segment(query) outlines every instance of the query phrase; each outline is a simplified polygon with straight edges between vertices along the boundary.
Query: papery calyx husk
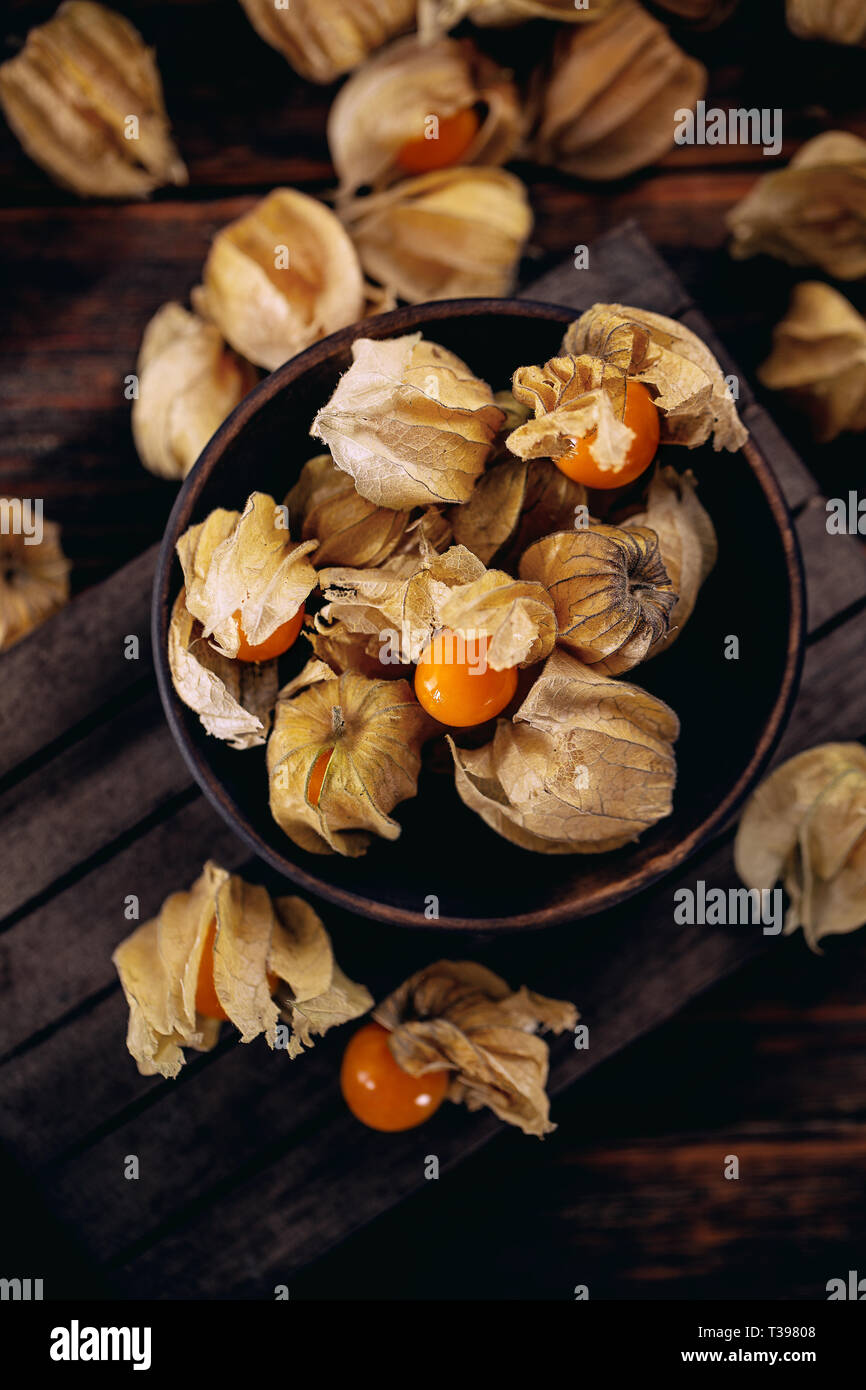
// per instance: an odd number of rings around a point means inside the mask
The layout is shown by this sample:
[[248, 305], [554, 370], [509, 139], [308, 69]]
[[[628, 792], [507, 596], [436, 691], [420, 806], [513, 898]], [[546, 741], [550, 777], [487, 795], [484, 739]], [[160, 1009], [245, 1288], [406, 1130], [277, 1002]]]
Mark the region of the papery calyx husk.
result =
[[171, 138], [159, 73], [153, 55], [134, 26], [124, 16], [88, 0], [67, 0], [49, 21], [31, 30], [21, 52], [0, 66], [0, 104], [9, 123], [28, 155], [57, 182], [81, 195], [112, 198], [145, 197], [162, 184], [187, 184], [187, 171]]
[[438, 139], [438, 123], [462, 112], [480, 110], [478, 131], [458, 159], [461, 165], [500, 165], [514, 152], [520, 131], [521, 117], [516, 88], [508, 75], [482, 54], [471, 40], [442, 39], [425, 46], [413, 34], [397, 41], [368, 62], [342, 87], [331, 108], [328, 123], [328, 142], [342, 194], [351, 194], [364, 185], [377, 190], [407, 176], [398, 156], [407, 142]]
[[175, 480], [187, 476], [205, 445], [232, 410], [255, 385], [259, 375], [250, 364], [238, 358], [227, 347], [218, 329], [172, 301], [160, 307], [145, 329], [136, 366], [140, 390], [132, 405], [132, 428], [137, 451], [144, 466], [157, 475]]
[[461, 297], [502, 297], [512, 290], [523, 248], [532, 228], [533, 219], [526, 188], [514, 174], [499, 168], [454, 166], [405, 180], [385, 191], [347, 202], [341, 210], [366, 273], [404, 300], [414, 303]]
[[460, 749], [450, 740], [458, 795], [496, 833], [528, 850], [555, 854], [607, 852], [624, 846], [671, 812], [677, 765], [672, 747], [680, 731], [677, 716], [664, 702], [622, 679], [612, 679], [558, 647], [550, 656], [512, 721], [499, 719], [493, 740], [479, 749]]
[[647, 658], [656, 656], [675, 641], [693, 612], [700, 589], [716, 562], [718, 551], [717, 539], [710, 516], [697, 498], [697, 483], [691, 471], [679, 475], [671, 466], [658, 467], [651, 480], [646, 501], [646, 510], [629, 518], [625, 528], [650, 528], [658, 537], [659, 555], [678, 598], [669, 616], [669, 631], [648, 649]]
[[540, 537], [576, 524], [587, 504], [587, 493], [583, 485], [573, 481], [549, 460], [541, 458], [527, 461], [507, 455], [489, 467], [478, 481], [470, 499], [461, 506], [453, 508], [450, 515], [456, 542], [472, 551], [486, 565], [496, 556], [501, 556], [501, 568], [510, 569], [531, 542]]
[[493, 402], [492, 391], [456, 355], [416, 333], [388, 340], [358, 339], [352, 346], [353, 361], [325, 406], [316, 415], [310, 434], [326, 443], [336, 464], [353, 478], [358, 493], [375, 504], [397, 510], [432, 504], [466, 501], [489, 456], [503, 416]]
[[569, 24], [593, 23], [618, 4], [620, 0], [594, 0], [587, 6], [578, 8], [572, 0], [418, 0], [418, 26], [421, 37], [425, 41], [453, 28], [465, 18], [481, 27], [510, 27], [535, 19], [543, 19]]
[[821, 282], [803, 282], [795, 286], [786, 315], [774, 329], [772, 352], [757, 373], [764, 386], [781, 391], [809, 417], [815, 438], [820, 442], [828, 442], [844, 431], [863, 431], [866, 427], [866, 321], [840, 292]]
[[799, 38], [824, 40], [849, 45], [866, 45], [866, 10], [861, 0], [786, 0], [786, 17], [788, 26]]
[[[117, 947], [112, 957], [130, 1009], [127, 1044], [141, 1074], [176, 1077], [185, 1061], [184, 1048], [207, 1052], [216, 1045], [222, 1021], [196, 1013], [196, 993], [204, 952], [212, 952], [210, 965], [216, 999], [246, 1044], [262, 1033], [271, 1049], [278, 1045], [295, 1058], [331, 1027], [361, 1016], [374, 1003], [366, 988], [349, 980], [337, 966], [327, 931], [314, 909], [300, 897], [271, 898], [267, 891], [209, 862], [190, 890], [168, 896], [157, 916], [139, 927]], [[281, 1021], [288, 1033], [284, 1040], [277, 1034]]]
[[677, 112], [691, 109], [706, 91], [707, 73], [703, 65], [676, 46], [664, 26], [633, 0], [623, 0], [595, 24], [562, 31], [553, 50], [551, 71], [537, 75], [535, 103], [539, 113], [532, 148], [536, 159], [582, 177], [602, 180], [619, 178], [655, 162], [673, 146]]
[[313, 558], [314, 567], [341, 565], [357, 567], [376, 566], [384, 563], [405, 537], [411, 513], [408, 509], [398, 510], [378, 506], [358, 494], [350, 475], [336, 466], [330, 454], [316, 455], [305, 463], [297, 483], [286, 496], [291, 526], [299, 533], [302, 540], [317, 540], [318, 546]]
[[508, 435], [507, 448], [521, 459], [555, 458], [570, 452], [577, 440], [593, 433], [594, 438], [588, 447], [599, 468], [614, 473], [625, 466], [635, 433], [624, 421], [627, 383], [625, 372], [600, 357], [585, 355], [562, 355], [542, 365], [517, 368], [513, 378], [513, 391], [517, 399], [530, 406], [535, 415]]
[[513, 992], [504, 980], [475, 962], [442, 960], [419, 970], [375, 1008], [374, 1018], [389, 1031], [388, 1047], [401, 1069], [416, 1077], [443, 1070], [451, 1075], [447, 1097], [473, 1111], [487, 1106], [502, 1120], [540, 1138], [557, 1127], [549, 1121], [549, 1103], [546, 1091], [549, 1062], [548, 1046], [538, 1032], [572, 1033], [580, 1015], [571, 1003], [544, 997], [524, 987]]
[[595, 304], [568, 328], [563, 341], [564, 353], [594, 355], [650, 388], [660, 417], [661, 442], [696, 447], [710, 440], [716, 450], [741, 448], [748, 435], [738, 416], [734, 399], [718, 360], [702, 340], [683, 324], [660, 314], [622, 304]]
[[5, 651], [55, 614], [68, 602], [70, 591], [70, 565], [62, 550], [59, 525], [42, 520], [40, 538], [34, 529], [29, 536], [13, 522], [19, 512], [23, 516], [27, 504], [18, 499], [0, 498], [0, 517], [4, 523], [0, 530], [0, 652]]
[[186, 607], [201, 624], [205, 637], [225, 656], [235, 659], [242, 644], [235, 615], [240, 613], [240, 626], [250, 646], [261, 645], [295, 615], [317, 583], [316, 573], [306, 556], [316, 548], [316, 541], [294, 542], [286, 525], [286, 510], [265, 493], [252, 493], [242, 513], [218, 508], [203, 522], [188, 528], [176, 545], [186, 584]]
[[415, 20], [416, 0], [291, 0], [278, 7], [273, 0], [241, 0], [244, 10], [259, 36], [283, 56], [300, 75], [314, 82], [327, 84], [357, 67], [372, 53], [396, 36], [412, 27]]
[[181, 589], [173, 607], [168, 636], [168, 657], [173, 686], [180, 699], [197, 714], [207, 733], [239, 750], [265, 744], [278, 692], [279, 680], [276, 660], [258, 663], [232, 660], [218, 651], [204, 636], [201, 624], [188, 612], [185, 589]]
[[732, 233], [731, 254], [738, 260], [763, 252], [796, 266], [816, 265], [838, 279], [858, 279], [866, 275], [866, 141], [847, 131], [828, 131], [813, 138], [800, 148], [787, 167], [763, 176], [741, 202], [728, 213], [727, 222]]
[[811, 749], [784, 762], [753, 793], [740, 820], [735, 843], [735, 865], [739, 876], [750, 889], [769, 892], [780, 879], [790, 899], [785, 925], [786, 935], [801, 927], [807, 942], [814, 950], [823, 936], [850, 932], [866, 923], [866, 751], [860, 743], [828, 743]]
[[496, 670], [535, 664], [549, 653], [557, 637], [553, 600], [540, 583], [516, 580], [502, 570], [488, 570], [475, 555], [461, 546], [452, 546], [441, 555], [428, 549], [420, 568], [408, 576], [387, 566], [377, 570], [334, 569], [321, 571], [320, 580], [326, 603], [315, 619], [316, 630], [324, 634], [362, 637], [366, 656], [397, 667], [416, 662], [436, 633], [446, 628], [471, 641], [487, 637], [486, 664]]
[[218, 232], [212, 243], [203, 271], [203, 284], [192, 291], [192, 306], [205, 318], [215, 323], [230, 345], [254, 364], [271, 370], [322, 337], [358, 320], [365, 311], [365, 289], [362, 272], [353, 245], [335, 214], [316, 199], [290, 188], [277, 188], [255, 205], [250, 211]]
[[658, 535], [646, 526], [617, 527], [594, 523], [585, 527], [552, 534], [534, 543], [524, 552], [519, 569], [521, 577], [542, 583], [554, 601], [558, 630], [557, 642], [588, 664], [604, 663], [603, 668], [609, 675], [628, 670], [646, 658], [655, 644], [665, 640], [678, 595], [661, 559]]
[[[432, 727], [405, 680], [374, 679], [350, 670], [337, 677], [321, 660], [311, 660], [297, 678], [281, 690], [267, 752], [271, 811], [278, 824], [297, 846], [313, 853], [337, 853], [354, 858], [365, 853], [373, 833], [391, 841], [399, 837], [400, 825], [389, 815], [397, 804], [416, 795], [421, 743]], [[317, 761], [331, 749], [318, 797], [310, 798], [310, 783]]]

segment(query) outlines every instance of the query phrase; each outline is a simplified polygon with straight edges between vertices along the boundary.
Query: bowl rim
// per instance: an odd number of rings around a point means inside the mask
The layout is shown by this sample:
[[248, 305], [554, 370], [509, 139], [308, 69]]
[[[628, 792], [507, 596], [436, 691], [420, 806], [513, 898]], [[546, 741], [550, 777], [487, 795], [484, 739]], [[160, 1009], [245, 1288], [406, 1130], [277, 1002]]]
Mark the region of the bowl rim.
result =
[[613, 883], [590, 891], [582, 904], [564, 902], [511, 916], [425, 918], [423, 913], [382, 902], [328, 882], [274, 851], [244, 819], [203, 753], [187, 736], [168, 667], [167, 638], [172, 603], [171, 580], [175, 557], [175, 539], [187, 529], [214, 464], [255, 414], [305, 372], [363, 336], [384, 337], [401, 332], [418, 331], [419, 314], [424, 327], [462, 315], [520, 316], [566, 324], [580, 311], [530, 298], [464, 299], [405, 306], [346, 326], [300, 352], [269, 374], [242, 400], [213, 435], [182, 484], [167, 521], [157, 558], [151, 605], [151, 635], [158, 690], [169, 728], [190, 772], [205, 797], [249, 849], [268, 866], [304, 890], [349, 912], [394, 926], [482, 933], [538, 929], [595, 915], [614, 906], [670, 874], [716, 834], [749, 795], [777, 747], [797, 695], [804, 656], [806, 628], [805, 584], [800, 548], [791, 513], [769, 461], [750, 434], [741, 449], [762, 490], [782, 542], [790, 604], [784, 671], [780, 686], [747, 765], [727, 795], [677, 844], [631, 874], [627, 871]]

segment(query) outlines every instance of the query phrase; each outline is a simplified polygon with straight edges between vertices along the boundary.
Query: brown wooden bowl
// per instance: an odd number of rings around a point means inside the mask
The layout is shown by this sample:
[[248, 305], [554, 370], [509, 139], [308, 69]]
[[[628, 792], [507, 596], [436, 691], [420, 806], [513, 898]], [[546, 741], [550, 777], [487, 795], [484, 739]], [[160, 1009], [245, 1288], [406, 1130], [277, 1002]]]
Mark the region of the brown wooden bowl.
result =
[[[337, 332], [281, 366], [249, 394], [210, 441], [179, 493], [161, 547], [153, 598], [153, 642], [160, 693], [171, 730], [197, 782], [221, 815], [261, 858], [300, 887], [355, 912], [398, 925], [480, 930], [543, 926], [599, 912], [631, 895], [680, 865], [725, 822], [755, 784], [776, 745], [797, 691], [804, 638], [804, 595], [798, 544], [785, 501], [766, 459], [750, 439], [738, 455], [668, 449], [668, 460], [693, 468], [719, 536], [719, 562], [702, 590], [689, 626], [671, 649], [626, 677], [670, 702], [681, 718], [682, 732], [677, 751], [679, 774], [673, 813], [628, 847], [605, 855], [548, 856], [525, 851], [500, 838], [460, 801], [450, 776], [424, 768], [417, 797], [395, 809], [403, 831], [398, 842], [375, 842], [361, 860], [313, 855], [296, 848], [270, 817], [264, 748], [236, 752], [209, 736], [172, 689], [166, 654], [169, 611], [183, 580], [174, 550], [179, 536], [218, 506], [241, 509], [251, 490], [266, 491], [281, 501], [305, 460], [322, 449], [309, 435], [310, 423], [351, 361], [351, 343], [359, 336], [383, 338], [418, 330], [457, 353], [496, 390], [507, 385], [515, 367], [554, 356], [573, 310], [524, 300], [457, 300], [399, 309]], [[300, 640], [284, 659], [287, 679], [310, 652]], [[724, 659], [727, 635], [739, 636], [740, 660]], [[424, 917], [425, 900], [438, 898], [439, 922]]]

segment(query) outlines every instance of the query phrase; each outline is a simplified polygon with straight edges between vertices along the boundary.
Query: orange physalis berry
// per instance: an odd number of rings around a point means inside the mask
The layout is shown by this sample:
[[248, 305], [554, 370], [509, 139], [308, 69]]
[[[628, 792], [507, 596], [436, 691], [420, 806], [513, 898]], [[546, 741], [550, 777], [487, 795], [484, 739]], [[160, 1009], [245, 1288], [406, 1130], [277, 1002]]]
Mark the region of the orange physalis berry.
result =
[[389, 1031], [376, 1022], [369, 1022], [356, 1032], [346, 1048], [341, 1069], [341, 1090], [348, 1106], [357, 1119], [372, 1129], [385, 1132], [394, 1132], [413, 1128], [432, 1116], [444, 1099], [449, 1083], [447, 1071], [436, 1071], [417, 1077], [403, 1071], [393, 1056], [388, 1045]]
[[307, 786], [307, 798], [311, 805], [318, 806], [326, 771], [332, 755], [334, 751], [333, 747], [323, 749], [318, 755], [313, 764]]
[[470, 107], [457, 112], [451, 116], [438, 118], [438, 135], [434, 138], [421, 137], [408, 140], [397, 152], [396, 162], [406, 173], [421, 174], [458, 164], [471, 145], [479, 129], [479, 119], [474, 109]]
[[305, 604], [302, 603], [294, 616], [281, 625], [262, 643], [255, 645], [249, 643], [241, 625], [241, 611], [237, 609], [233, 615], [238, 631], [240, 644], [236, 659], [245, 662], [263, 662], [271, 660], [283, 654], [293, 645], [301, 629], [305, 613]]
[[658, 411], [647, 388], [637, 381], [628, 381], [626, 388], [623, 421], [634, 433], [624, 465], [616, 469], [602, 469], [589, 450], [595, 441], [597, 432], [593, 430], [577, 441], [570, 452], [554, 460], [558, 468], [571, 479], [590, 487], [607, 490], [624, 486], [634, 480], [647, 469], [654, 459], [659, 445], [660, 427]]
[[466, 638], [448, 629], [442, 629], [425, 648], [416, 666], [414, 686], [417, 699], [426, 712], [442, 723], [454, 727], [467, 727], [483, 723], [500, 713], [512, 699], [517, 689], [518, 675], [516, 666], [497, 671], [487, 665], [486, 656], [490, 637]]
[[[216, 921], [214, 917], [208, 929], [200, 960], [195, 1002], [196, 1012], [205, 1017], [222, 1021], [228, 1021], [228, 1017], [216, 993], [214, 978], [214, 947], [216, 935]], [[268, 984], [271, 995], [275, 992], [278, 984], [278, 977], [268, 972]]]

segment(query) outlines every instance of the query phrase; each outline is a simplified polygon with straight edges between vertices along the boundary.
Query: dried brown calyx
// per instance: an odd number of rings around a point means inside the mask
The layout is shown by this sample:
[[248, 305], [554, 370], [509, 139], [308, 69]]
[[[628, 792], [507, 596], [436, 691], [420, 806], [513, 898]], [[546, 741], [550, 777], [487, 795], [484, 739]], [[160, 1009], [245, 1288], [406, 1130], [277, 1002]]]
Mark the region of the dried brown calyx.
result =
[[401, 1068], [413, 1076], [445, 1070], [451, 1077], [447, 1098], [473, 1111], [487, 1106], [504, 1122], [515, 1125], [525, 1133], [542, 1137], [557, 1127], [549, 1121], [549, 1102], [546, 1091], [549, 1062], [548, 1046], [538, 1032], [572, 1033], [580, 1015], [572, 1004], [539, 995], [523, 987], [513, 992], [502, 978], [474, 962], [442, 960], [415, 973], [375, 1009], [374, 1018], [390, 1031], [389, 1048]]
[[228, 415], [258, 381], [257, 370], [228, 349], [218, 329], [176, 303], [163, 304], [145, 328], [136, 368], [139, 379], [139, 393], [132, 406], [132, 427], [136, 448], [143, 464], [152, 472], [167, 478], [181, 479], [190, 471], [205, 445]]
[[112, 198], [145, 197], [162, 184], [186, 184], [188, 173], [170, 136], [161, 83], [153, 54], [129, 20], [103, 6], [86, 0], [66, 0], [50, 21], [31, 30], [21, 52], [0, 66], [0, 104], [9, 123], [28, 155], [59, 183], [81, 195]]
[[598, 853], [620, 848], [671, 812], [677, 765], [672, 747], [679, 733], [679, 719], [664, 702], [621, 679], [612, 679], [558, 647], [549, 657], [512, 722], [500, 718], [493, 740], [479, 749], [460, 749], [450, 740], [458, 795], [496, 833], [528, 850], [551, 854]]
[[657, 468], [650, 482], [645, 511], [630, 517], [625, 528], [648, 528], [657, 535], [660, 558], [678, 598], [669, 616], [669, 632], [649, 647], [647, 657], [656, 656], [676, 640], [694, 609], [700, 589], [716, 562], [718, 550], [716, 535], [711, 519], [697, 497], [697, 485], [691, 470], [681, 475], [669, 466]]
[[553, 600], [558, 628], [557, 642], [588, 664], [603, 663], [602, 669], [611, 675], [626, 671], [646, 658], [655, 644], [662, 642], [669, 632], [670, 619], [678, 597], [660, 556], [658, 535], [647, 527], [630, 525], [622, 528], [593, 523], [584, 528], [553, 534], [534, 543], [524, 553], [520, 563], [520, 576], [543, 584]]
[[277, 664], [275, 660], [258, 663], [242, 662], [228, 658], [206, 640], [201, 623], [192, 617], [186, 605], [186, 590], [182, 589], [174, 604], [168, 633], [168, 661], [174, 688], [180, 699], [197, 714], [207, 733], [240, 750], [265, 744], [279, 687]]
[[549, 460], [541, 458], [526, 461], [507, 455], [489, 467], [478, 481], [469, 500], [450, 512], [455, 541], [469, 549], [486, 565], [497, 556], [502, 568], [510, 569], [531, 542], [554, 531], [576, 525], [587, 504], [586, 488], [569, 478]]
[[782, 392], [809, 417], [815, 438], [820, 442], [828, 442], [844, 431], [863, 431], [866, 427], [866, 321], [842, 294], [822, 282], [802, 282], [794, 288], [787, 313], [774, 330], [772, 352], [757, 373], [765, 386]]
[[564, 354], [589, 354], [650, 388], [660, 417], [661, 442], [696, 447], [711, 439], [714, 449], [739, 450], [748, 436], [738, 416], [733, 396], [717, 359], [701, 339], [681, 323], [662, 315], [620, 304], [595, 304], [568, 328], [563, 341]]
[[252, 493], [242, 513], [223, 509], [214, 510], [205, 521], [188, 529], [178, 542], [177, 549], [186, 584], [186, 608], [201, 623], [204, 635], [223, 656], [236, 659], [244, 641], [251, 647], [259, 647], [295, 616], [317, 583], [316, 573], [307, 557], [316, 547], [316, 541], [294, 542], [289, 534], [287, 510], [266, 493]]
[[313, 660], [280, 693], [267, 750], [271, 811], [278, 824], [295, 844], [312, 853], [337, 853], [354, 858], [365, 853], [373, 833], [391, 841], [399, 837], [400, 825], [389, 815], [396, 805], [416, 794], [421, 743], [432, 727], [404, 680], [386, 681], [347, 671], [338, 677], [323, 661]]
[[266, 196], [247, 213], [221, 230], [214, 238], [203, 271], [203, 285], [192, 290], [192, 305], [200, 315], [216, 324], [225, 339], [248, 360], [270, 371], [320, 338], [360, 319], [365, 311], [365, 287], [357, 255], [337, 216], [318, 200], [291, 188], [278, 188]]
[[0, 528], [0, 652], [5, 651], [60, 610], [68, 602], [70, 590], [69, 575], [70, 567], [61, 547], [59, 526], [55, 523], [41, 521], [41, 535], [35, 527], [26, 527], [20, 523], [27, 504], [18, 499], [0, 498], [0, 516], [4, 524]]
[[522, 119], [516, 89], [509, 75], [484, 56], [469, 39], [455, 40], [443, 38], [431, 44], [421, 44], [415, 35], [398, 40], [363, 66], [341, 89], [332, 105], [328, 123], [328, 142], [343, 196], [366, 186], [378, 191], [410, 174], [452, 165], [501, 165], [511, 156], [517, 143]]
[[259, 36], [283, 56], [300, 75], [312, 81], [327, 84], [359, 66], [372, 53], [396, 36], [412, 27], [415, 19], [416, 0], [297, 0], [278, 6], [271, 0], [241, 0], [244, 10]]
[[401, 509], [467, 500], [490, 454], [504, 414], [495, 406], [491, 389], [454, 354], [416, 333], [388, 340], [357, 339], [352, 347], [353, 362], [326, 405], [317, 413], [310, 433], [327, 444], [337, 466], [351, 476], [360, 495], [378, 506]]
[[536, 127], [531, 146], [536, 159], [582, 177], [604, 180], [618, 178], [653, 163], [672, 148], [676, 126], [675, 112], [691, 109], [706, 90], [707, 70], [674, 43], [664, 26], [633, 0], [622, 0], [596, 23], [560, 32], [549, 71], [537, 74], [535, 85]]
[[402, 299], [412, 303], [471, 296], [496, 297], [507, 295], [514, 285], [518, 264], [534, 222], [525, 186], [514, 174], [499, 168], [454, 166], [407, 179], [383, 192], [348, 201], [341, 210], [366, 274]]
[[809, 750], [784, 762], [759, 787], [748, 802], [738, 828], [735, 846], [735, 865], [740, 878], [751, 890], [770, 891], [781, 879], [790, 899], [785, 925], [786, 935], [801, 927], [807, 942], [814, 950], [823, 936], [850, 932], [866, 923], [866, 750], [858, 743], [829, 743]]
[[507, 448], [521, 459], [554, 458], [567, 454], [578, 440], [594, 433], [592, 451], [599, 468], [613, 473], [625, 465], [634, 434], [624, 420], [627, 380], [625, 372], [616, 365], [607, 363], [599, 356], [569, 354], [553, 358], [543, 365], [518, 368], [513, 377], [513, 392], [517, 399], [531, 407], [535, 414], [507, 437]]
[[405, 537], [411, 514], [408, 509], [395, 510], [372, 503], [358, 493], [350, 475], [337, 467], [328, 453], [313, 457], [304, 464], [298, 481], [286, 496], [290, 522], [298, 530], [302, 540], [318, 541], [313, 562], [317, 569], [327, 566], [342, 565], [355, 567], [378, 566], [384, 563]]
[[727, 222], [732, 233], [731, 254], [739, 260], [763, 252], [795, 265], [816, 265], [838, 279], [858, 279], [866, 274], [866, 141], [848, 132], [831, 130], [815, 137], [800, 148], [787, 167], [761, 177], [747, 196], [728, 213]]
[[142, 925], [118, 946], [112, 957], [130, 1009], [126, 1044], [141, 1074], [176, 1077], [185, 1061], [184, 1050], [209, 1051], [215, 1046], [223, 1020], [237, 1026], [244, 1044], [263, 1034], [269, 1046], [284, 1049], [294, 1058], [313, 1045], [315, 1036], [365, 1013], [374, 1003], [366, 988], [349, 980], [337, 966], [328, 934], [314, 909], [300, 897], [271, 898], [267, 891], [209, 862], [190, 890], [170, 895], [155, 918]]
[[861, 0], [786, 0], [786, 17], [789, 28], [800, 38], [824, 40], [849, 45], [866, 45], [866, 11]]

